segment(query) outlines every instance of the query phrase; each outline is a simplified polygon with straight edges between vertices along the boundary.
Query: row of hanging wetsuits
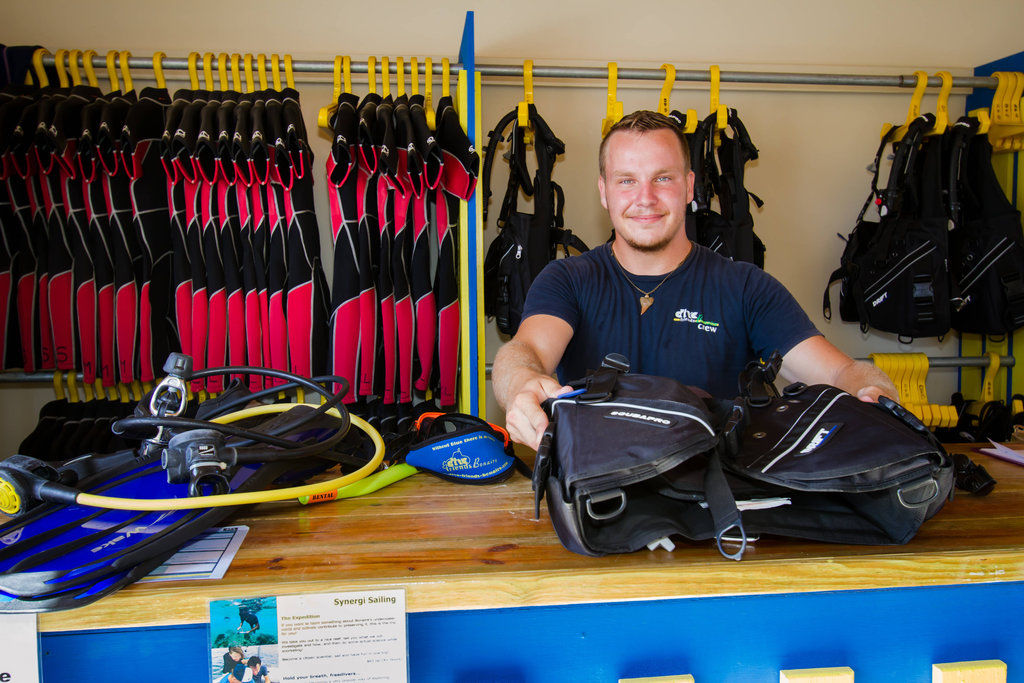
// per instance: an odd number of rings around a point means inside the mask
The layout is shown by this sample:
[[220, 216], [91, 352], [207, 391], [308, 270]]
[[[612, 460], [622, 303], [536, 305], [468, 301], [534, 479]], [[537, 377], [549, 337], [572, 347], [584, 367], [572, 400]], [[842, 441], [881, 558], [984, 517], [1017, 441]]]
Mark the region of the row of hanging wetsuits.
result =
[[[952, 328], [967, 333], [1002, 335], [1024, 326], [1024, 238], [1019, 211], [1013, 207], [999, 183], [992, 164], [993, 150], [976, 117], [964, 116], [939, 135], [934, 132], [935, 116], [925, 113], [904, 127], [888, 129], [879, 146], [872, 167], [871, 191], [846, 242], [839, 268], [831, 274], [822, 305], [827, 318], [832, 314], [828, 285], [841, 281], [839, 309], [842, 320], [909, 338], [943, 335]], [[884, 186], [880, 186], [879, 175], [884, 153], [891, 148], [893, 162]], [[864, 217], [870, 205], [879, 209], [877, 221]], [[893, 143], [897, 131], [903, 136]]]
[[422, 95], [386, 97], [371, 93], [361, 100], [351, 93], [341, 93], [330, 121], [334, 137], [326, 168], [334, 252], [331, 348], [334, 373], [356, 379], [349, 386], [346, 402], [367, 401], [379, 413], [385, 430], [396, 419], [400, 432], [413, 413], [413, 405], [429, 389], [442, 409], [456, 405], [460, 326], [456, 241], [461, 200], [468, 200], [476, 186], [479, 158], [461, 125], [451, 97], [443, 97], [438, 103], [433, 130], [428, 124], [428, 112]]
[[[436, 133], [425, 127], [422, 103], [370, 95], [361, 102], [343, 94], [333, 121], [335, 137], [327, 167], [335, 252], [333, 297], [324, 276], [314, 204], [312, 161], [296, 90], [246, 92], [182, 90], [170, 97], [165, 88], [106, 94], [88, 86], [43, 89], [9, 85], [0, 94], [0, 354], [5, 369], [81, 371], [89, 384], [99, 379], [104, 386], [154, 380], [171, 349], [191, 354], [197, 369], [227, 365], [271, 367], [307, 376], [338, 374], [351, 383], [346, 401], [359, 404], [370, 417], [388, 418], [411, 413], [414, 386], [422, 398], [429, 389], [443, 408], [455, 404], [459, 326], [455, 234], [459, 198], [468, 198], [475, 186], [476, 157], [448, 97], [439, 102]], [[227, 378], [215, 376], [193, 382], [193, 391], [220, 392]], [[259, 378], [249, 378], [253, 389], [264, 386]]]

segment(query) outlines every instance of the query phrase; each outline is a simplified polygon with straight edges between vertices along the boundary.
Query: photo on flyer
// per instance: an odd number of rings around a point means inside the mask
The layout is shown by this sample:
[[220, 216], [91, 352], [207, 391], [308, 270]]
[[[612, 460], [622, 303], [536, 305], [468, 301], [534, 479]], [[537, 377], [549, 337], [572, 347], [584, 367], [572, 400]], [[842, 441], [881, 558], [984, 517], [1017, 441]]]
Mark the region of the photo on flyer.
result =
[[216, 683], [269, 683], [273, 680], [280, 680], [280, 676], [275, 674], [279, 661], [277, 597], [256, 597], [214, 601], [210, 603], [211, 682]]

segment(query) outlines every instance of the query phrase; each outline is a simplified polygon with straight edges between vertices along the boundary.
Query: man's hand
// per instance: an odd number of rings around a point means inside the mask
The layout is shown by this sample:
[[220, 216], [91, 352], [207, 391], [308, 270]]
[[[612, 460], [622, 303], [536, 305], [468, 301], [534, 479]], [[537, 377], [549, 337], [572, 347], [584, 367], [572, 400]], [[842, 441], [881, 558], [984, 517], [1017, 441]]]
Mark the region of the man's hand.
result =
[[506, 426], [512, 439], [537, 450], [548, 423], [547, 417], [540, 405], [547, 398], [556, 396], [569, 389], [551, 377], [573, 334], [571, 326], [561, 319], [550, 315], [538, 314], [529, 317], [522, 322], [515, 337], [501, 347], [495, 357], [492, 372], [492, 386], [497, 401], [506, 411]]
[[548, 423], [547, 415], [541, 407], [541, 403], [548, 398], [557, 396], [570, 390], [570, 387], [563, 386], [550, 376], [540, 375], [525, 382], [513, 398], [506, 411], [506, 427], [513, 440], [537, 450]]
[[856, 395], [858, 399], [865, 402], [876, 403], [878, 402], [879, 397], [884, 395], [896, 401], [897, 397], [891, 396], [889, 392], [882, 388], [874, 385], [869, 385], [858, 390]]

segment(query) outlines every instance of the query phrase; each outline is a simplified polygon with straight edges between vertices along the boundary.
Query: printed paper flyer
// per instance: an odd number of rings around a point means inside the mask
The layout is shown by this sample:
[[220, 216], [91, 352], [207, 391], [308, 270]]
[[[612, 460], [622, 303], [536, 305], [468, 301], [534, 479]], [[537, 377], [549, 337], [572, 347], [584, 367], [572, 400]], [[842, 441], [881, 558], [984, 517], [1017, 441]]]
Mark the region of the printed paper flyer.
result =
[[404, 590], [385, 590], [312, 595], [247, 598], [210, 602], [210, 629], [212, 683], [308, 683], [326, 681], [407, 681], [407, 640]]
[[5, 635], [0, 643], [0, 681], [14, 683], [40, 683], [39, 666], [39, 653], [36, 614], [0, 614], [0, 631]]

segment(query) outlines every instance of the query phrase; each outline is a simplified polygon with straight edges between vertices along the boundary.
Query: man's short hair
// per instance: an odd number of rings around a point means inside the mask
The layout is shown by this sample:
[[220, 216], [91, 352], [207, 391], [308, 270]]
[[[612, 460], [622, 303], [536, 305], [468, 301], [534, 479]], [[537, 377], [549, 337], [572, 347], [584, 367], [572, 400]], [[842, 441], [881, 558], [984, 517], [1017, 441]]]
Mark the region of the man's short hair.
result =
[[260, 657], [254, 655], [249, 658], [247, 662], [247, 667], [258, 667], [262, 663]]
[[603, 178], [605, 170], [605, 152], [608, 141], [615, 132], [622, 131], [635, 132], [641, 134], [652, 131], [666, 129], [672, 131], [677, 137], [680, 143], [686, 168], [690, 169], [690, 156], [689, 141], [679, 125], [671, 118], [656, 111], [644, 110], [638, 110], [623, 117], [613, 125], [607, 134], [603, 139], [599, 148], [599, 171]]

